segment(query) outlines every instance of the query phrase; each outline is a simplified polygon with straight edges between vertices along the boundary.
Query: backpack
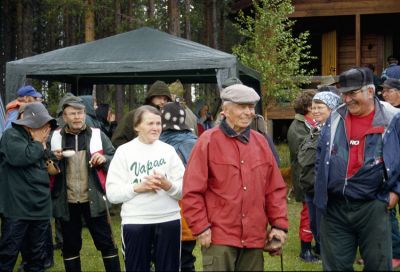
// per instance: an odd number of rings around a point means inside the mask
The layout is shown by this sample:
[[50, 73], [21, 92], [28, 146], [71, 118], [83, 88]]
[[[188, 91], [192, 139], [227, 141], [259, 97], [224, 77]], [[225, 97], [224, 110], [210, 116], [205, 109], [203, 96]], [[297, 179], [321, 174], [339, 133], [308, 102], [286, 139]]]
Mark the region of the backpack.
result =
[[315, 166], [317, 147], [319, 137], [320, 133], [320, 128], [315, 128], [311, 129], [310, 133], [303, 141], [299, 146], [299, 150], [297, 155], [300, 171], [299, 180], [304, 193], [314, 193], [315, 174], [314, 170]]

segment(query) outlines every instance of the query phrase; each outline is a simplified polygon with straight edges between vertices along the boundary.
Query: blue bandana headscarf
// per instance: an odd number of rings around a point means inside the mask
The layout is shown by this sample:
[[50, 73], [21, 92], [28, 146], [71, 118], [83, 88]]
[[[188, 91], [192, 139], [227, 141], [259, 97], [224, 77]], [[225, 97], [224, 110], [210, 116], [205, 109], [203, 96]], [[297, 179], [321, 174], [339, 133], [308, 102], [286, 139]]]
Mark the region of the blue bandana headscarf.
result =
[[334, 93], [329, 91], [324, 91], [322, 92], [318, 92], [313, 98], [313, 100], [319, 100], [326, 104], [331, 110], [335, 109], [340, 103], [340, 97]]

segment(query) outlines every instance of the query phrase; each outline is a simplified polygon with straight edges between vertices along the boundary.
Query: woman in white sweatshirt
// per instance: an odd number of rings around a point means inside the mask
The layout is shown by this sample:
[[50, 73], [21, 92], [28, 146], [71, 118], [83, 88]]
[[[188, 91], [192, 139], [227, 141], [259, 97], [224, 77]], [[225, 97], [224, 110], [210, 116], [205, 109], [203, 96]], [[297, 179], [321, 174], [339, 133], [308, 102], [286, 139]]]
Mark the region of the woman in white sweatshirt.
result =
[[107, 197], [111, 203], [123, 203], [121, 208], [122, 228], [122, 240], [126, 271], [150, 271], [150, 262], [154, 261], [156, 271], [178, 271], [180, 259], [181, 219], [178, 201], [181, 197], [182, 183], [184, 172], [184, 167], [179, 157], [172, 146], [158, 140], [162, 129], [160, 112], [152, 106], [141, 106], [136, 110], [133, 125], [138, 134], [136, 138], [118, 148], [109, 167], [106, 185]]

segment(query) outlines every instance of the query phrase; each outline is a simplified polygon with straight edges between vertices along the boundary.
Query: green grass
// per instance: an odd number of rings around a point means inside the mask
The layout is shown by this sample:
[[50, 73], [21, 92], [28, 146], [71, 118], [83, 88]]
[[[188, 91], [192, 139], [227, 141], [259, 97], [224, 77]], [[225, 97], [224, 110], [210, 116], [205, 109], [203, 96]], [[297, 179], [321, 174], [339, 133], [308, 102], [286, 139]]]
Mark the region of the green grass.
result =
[[[299, 216], [302, 205], [291, 200], [288, 203], [289, 228], [288, 239], [283, 251], [283, 269], [286, 271], [318, 271], [322, 270], [321, 263], [314, 263], [310, 264], [302, 262], [298, 256], [300, 251], [300, 244], [298, 236]], [[81, 252], [82, 271], [104, 271], [101, 255], [96, 249], [87, 228], [84, 228], [82, 234], [83, 244]], [[120, 217], [117, 211], [118, 208], [114, 208], [116, 215], [112, 217], [112, 221], [114, 237], [119, 249], [119, 253], [121, 262], [121, 266], [123, 269], [123, 260], [121, 250], [120, 227]], [[280, 263], [280, 256], [272, 257], [265, 253], [264, 256], [265, 258], [264, 271], [281, 271]], [[54, 266], [48, 271], [64, 271], [63, 261], [60, 250], [54, 250]], [[195, 265], [197, 271], [202, 271], [202, 261], [199, 245], [194, 249], [194, 253], [197, 258]], [[361, 271], [363, 266], [355, 265], [355, 270]], [[20, 262], [20, 258], [17, 262], [16, 269]]]
[[274, 146], [276, 147], [276, 149], [279, 154], [280, 162], [280, 167], [284, 168], [290, 166], [290, 158], [289, 149], [287, 144], [278, 144]]
[[[321, 263], [313, 263], [311, 264], [302, 262], [298, 256], [300, 251], [300, 243], [298, 235], [298, 231], [300, 216], [300, 212], [302, 207], [300, 203], [296, 203], [292, 198], [288, 202], [288, 206], [289, 228], [288, 239], [283, 251], [283, 269], [286, 271], [319, 271], [323, 269]], [[81, 251], [82, 269], [84, 271], [104, 271], [101, 255], [96, 249], [87, 228], [84, 228], [82, 236], [83, 242], [83, 246]], [[114, 215], [112, 218], [113, 231], [115, 240], [118, 246], [121, 263], [123, 269], [123, 260], [121, 251], [120, 222], [119, 210], [118, 206], [113, 206]], [[281, 264], [280, 257], [272, 257], [265, 253], [265, 261], [264, 270], [269, 271], [281, 271]], [[288, 167], [290, 164], [288, 148], [286, 144], [280, 144], [276, 146], [280, 155], [281, 167]], [[60, 250], [56, 250], [54, 255], [55, 265], [48, 271], [64, 271], [64, 267]], [[197, 258], [195, 265], [197, 271], [202, 271], [202, 262], [200, 248], [198, 245], [193, 252]], [[361, 271], [363, 266], [355, 265], [355, 270]], [[16, 263], [19, 264], [20, 260]]]
[[[287, 243], [284, 248], [283, 255], [284, 270], [311, 271], [317, 271], [322, 269], [321, 263], [307, 264], [301, 261], [298, 256], [300, 249], [300, 244], [298, 236], [299, 215], [301, 209], [301, 205], [293, 201], [289, 201], [288, 206], [290, 230], [289, 230]], [[83, 246], [81, 251], [82, 269], [84, 271], [104, 271], [101, 255], [96, 249], [87, 228], [83, 228]], [[265, 253], [265, 270], [270, 271], [280, 271], [280, 257], [272, 257]], [[121, 248], [120, 229], [120, 218], [117, 213], [112, 219], [114, 237], [120, 251]], [[63, 271], [64, 268], [60, 250], [55, 250], [55, 265], [48, 271]], [[195, 266], [197, 271], [201, 271], [202, 267], [200, 247], [198, 245], [194, 251], [197, 258]], [[119, 250], [121, 263], [123, 264], [122, 254]]]
[[[284, 270], [309, 271], [317, 271], [323, 269], [320, 263], [309, 264], [302, 262], [299, 258], [300, 244], [298, 236], [299, 215], [301, 209], [301, 205], [291, 200], [288, 203], [289, 220], [290, 228], [288, 235], [288, 240], [283, 252], [283, 266]], [[81, 251], [82, 269], [84, 271], [104, 271], [103, 265], [100, 252], [97, 251], [94, 245], [91, 237], [87, 229], [83, 228], [83, 247]], [[280, 257], [272, 257], [265, 253], [265, 270], [270, 271], [280, 271]], [[119, 249], [121, 249], [120, 228], [120, 218], [118, 214], [112, 217], [114, 237]], [[64, 268], [60, 250], [55, 250], [55, 265], [48, 271], [63, 271]], [[197, 258], [195, 266], [197, 271], [202, 271], [202, 266], [200, 248], [198, 245], [194, 251]], [[121, 264], [123, 264], [122, 255], [120, 251]]]

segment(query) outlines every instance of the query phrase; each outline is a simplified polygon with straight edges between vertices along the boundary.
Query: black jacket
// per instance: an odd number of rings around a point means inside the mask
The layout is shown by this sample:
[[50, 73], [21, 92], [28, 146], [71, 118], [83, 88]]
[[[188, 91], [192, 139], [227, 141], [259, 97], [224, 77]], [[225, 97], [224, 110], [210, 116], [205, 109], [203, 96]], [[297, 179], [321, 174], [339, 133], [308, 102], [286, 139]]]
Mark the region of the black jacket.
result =
[[49, 177], [45, 161], [48, 155], [40, 142], [34, 141], [25, 129], [20, 126], [14, 125], [14, 127], [7, 129], [4, 133], [0, 141], [0, 213], [3, 212], [4, 216], [8, 218], [31, 220], [45, 220], [51, 218], [51, 201], [49, 183]]

